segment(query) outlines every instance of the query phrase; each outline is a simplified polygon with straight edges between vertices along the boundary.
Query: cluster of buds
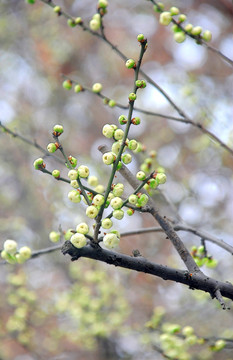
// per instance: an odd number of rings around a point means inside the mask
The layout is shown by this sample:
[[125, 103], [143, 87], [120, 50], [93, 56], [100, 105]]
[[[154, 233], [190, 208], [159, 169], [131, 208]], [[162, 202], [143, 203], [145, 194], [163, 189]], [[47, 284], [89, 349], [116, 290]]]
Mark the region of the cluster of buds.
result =
[[[194, 26], [190, 23], [185, 25], [186, 26], [180, 25], [186, 21], [186, 15], [184, 14], [180, 14], [180, 10], [176, 7], [171, 7], [169, 11], [163, 11], [164, 7], [163, 4], [160, 3], [154, 6], [155, 11], [160, 13], [160, 17], [159, 20], [160, 24], [166, 26], [173, 22], [172, 30], [174, 34], [174, 40], [179, 43], [181, 43], [185, 41], [186, 37], [187, 34], [192, 35], [191, 36], [196, 38], [197, 43], [200, 43], [200, 40], [203, 40], [207, 42], [211, 41], [212, 36], [211, 31], [207, 30], [203, 32], [202, 27], [198, 26]], [[175, 16], [176, 18], [173, 17]]]
[[3, 245], [3, 249], [1, 252], [1, 257], [9, 263], [12, 264], [17, 264], [15, 263], [22, 264], [31, 257], [31, 250], [28, 246], [24, 246], [19, 249], [20, 250], [17, 249], [18, 245], [16, 241], [8, 239], [8, 240], [5, 241]]
[[204, 265], [209, 268], [214, 268], [217, 266], [218, 262], [218, 261], [211, 256], [207, 254], [206, 249], [204, 245], [202, 245], [198, 247], [197, 246], [193, 246], [191, 249], [191, 254], [194, 259], [194, 260], [199, 267], [201, 267]]

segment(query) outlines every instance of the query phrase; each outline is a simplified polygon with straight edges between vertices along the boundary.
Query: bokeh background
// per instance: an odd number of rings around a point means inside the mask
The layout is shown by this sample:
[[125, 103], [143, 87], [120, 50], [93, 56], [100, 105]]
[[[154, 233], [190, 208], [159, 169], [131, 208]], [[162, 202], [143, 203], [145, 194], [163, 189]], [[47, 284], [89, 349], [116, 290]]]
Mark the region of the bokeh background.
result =
[[[163, 359], [153, 346], [159, 335], [148, 331], [144, 325], [150, 320], [155, 307], [163, 306], [166, 312], [165, 320], [183, 325], [192, 325], [198, 335], [206, 337], [233, 336], [233, 311], [221, 311], [215, 301], [197, 291], [191, 291], [178, 284], [173, 284], [151, 276], [114, 268], [82, 259], [70, 266], [70, 259], [57, 252], [28, 261], [24, 266], [1, 265], [0, 285], [0, 358], [8, 359]], [[97, 147], [101, 144], [111, 145], [100, 133], [105, 123], [117, 123], [118, 116], [125, 113], [121, 109], [108, 107], [96, 96], [86, 91], [78, 94], [62, 89], [63, 74], [90, 88], [94, 82], [102, 82], [105, 96], [127, 105], [127, 94], [133, 90], [133, 71], [126, 69], [123, 61], [102, 41], [77, 27], [69, 28], [64, 17], [57, 17], [50, 7], [37, 0], [33, 7], [20, 0], [2, 0], [0, 6], [1, 52], [0, 83], [0, 104], [2, 124], [44, 147], [52, 140], [51, 132], [54, 124], [62, 124], [65, 130], [62, 136], [62, 143], [66, 152], [78, 158], [78, 163], [88, 165], [92, 174], [99, 177], [102, 184], [106, 185], [109, 169], [103, 166]], [[128, 58], [138, 58], [139, 48], [136, 38], [139, 33], [144, 33], [149, 43], [142, 67], [173, 99], [191, 119], [201, 123], [233, 148], [233, 79], [232, 68], [218, 56], [188, 38], [183, 44], [175, 44], [170, 27], [162, 27], [150, 1], [141, 0], [115, 1], [109, 0], [108, 14], [104, 18], [106, 35]], [[168, 181], [154, 197], [162, 213], [175, 220], [182, 218], [186, 224], [208, 232], [232, 245], [233, 197], [232, 156], [215, 142], [192, 126], [158, 117], [134, 113], [142, 118], [141, 125], [132, 129], [130, 136], [145, 144], [147, 151], [156, 150], [158, 164], [165, 168]], [[85, 221], [85, 206], [70, 203], [66, 196], [71, 187], [33, 169], [33, 161], [43, 155], [39, 150], [0, 131], [0, 148], [0, 220], [1, 246], [6, 239], [15, 239], [20, 246], [27, 245], [36, 250], [50, 246], [49, 233], [53, 230], [73, 228], [81, 221]], [[215, 1], [187, 1], [164, 1], [165, 7], [178, 6], [192, 24], [199, 25], [212, 32], [213, 38], [211, 44], [233, 59], [233, 41], [232, 2], [227, 0]], [[175, 251], [162, 233], [131, 236], [122, 239], [119, 250], [129, 255], [136, 248], [148, 259], [157, 263], [184, 268]], [[148, 85], [145, 90], [140, 91], [136, 105], [144, 109], [173, 116], [178, 115], [157, 90]], [[208, 252], [219, 262], [217, 268], [203, 270], [210, 275], [224, 281], [232, 281], [232, 255], [208, 242]], [[68, 0], [55, 2], [74, 17], [81, 16], [87, 25], [96, 11], [96, 2], [92, 0]], [[113, 224], [120, 231], [137, 229], [156, 225], [149, 215], [135, 215]], [[190, 359], [231, 359], [232, 349], [210, 355], [205, 347], [197, 351], [195, 347], [189, 350]], [[187, 248], [200, 244], [200, 239], [189, 233], [179, 232]], [[59, 168], [63, 176], [67, 177], [67, 169], [48, 156], [45, 160], [48, 170]], [[129, 167], [135, 174], [146, 154], [135, 156]]]

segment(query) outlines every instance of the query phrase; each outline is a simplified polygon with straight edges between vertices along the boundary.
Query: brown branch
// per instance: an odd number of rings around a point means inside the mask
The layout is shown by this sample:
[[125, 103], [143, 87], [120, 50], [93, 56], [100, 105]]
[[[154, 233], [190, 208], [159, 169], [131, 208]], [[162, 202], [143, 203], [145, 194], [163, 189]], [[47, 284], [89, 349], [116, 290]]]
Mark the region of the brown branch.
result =
[[101, 248], [99, 245], [91, 246], [93, 245], [88, 245], [80, 249], [75, 248], [68, 240], [63, 245], [61, 250], [64, 255], [69, 253], [72, 261], [75, 261], [82, 257], [84, 257], [103, 262], [116, 266], [157, 276], [165, 280], [171, 280], [189, 286], [190, 289], [196, 289], [208, 292], [212, 297], [218, 288], [223, 297], [233, 300], [233, 285], [229, 283], [224, 283], [204, 275], [200, 272], [196, 273], [191, 273], [181, 270], [172, 268], [154, 263], [147, 260], [141, 256], [134, 257]]

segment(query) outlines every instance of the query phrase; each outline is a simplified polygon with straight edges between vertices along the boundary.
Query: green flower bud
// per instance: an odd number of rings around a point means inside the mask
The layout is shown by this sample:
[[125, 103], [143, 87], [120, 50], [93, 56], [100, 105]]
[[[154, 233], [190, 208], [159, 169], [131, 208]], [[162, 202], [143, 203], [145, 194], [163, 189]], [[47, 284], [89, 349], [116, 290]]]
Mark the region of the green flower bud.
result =
[[80, 84], [76, 84], [74, 88], [74, 92], [77, 93], [81, 92], [83, 89], [81, 85]]
[[70, 240], [71, 237], [74, 233], [72, 229], [68, 229], [65, 233], [64, 238], [66, 241]]
[[54, 178], [59, 179], [60, 177], [60, 171], [55, 169], [55, 170], [52, 171], [52, 175]]
[[149, 166], [146, 164], [144, 163], [140, 165], [141, 172], [142, 171], [146, 173], [150, 172], [149, 171]]
[[184, 28], [185, 31], [189, 33], [191, 33], [192, 29], [193, 29], [193, 25], [191, 24], [187, 24]]
[[200, 35], [202, 31], [202, 27], [198, 26], [197, 26], [193, 27], [193, 28], [191, 32], [192, 35], [196, 36]]
[[182, 330], [182, 334], [186, 337], [190, 336], [194, 334], [194, 329], [190, 326], [185, 326]]
[[95, 176], [89, 176], [88, 179], [88, 184], [91, 186], [97, 186], [98, 184], [98, 178]]
[[138, 197], [138, 201], [136, 205], [140, 207], [142, 207], [146, 205], [149, 199], [147, 195], [145, 194], [141, 194], [139, 198]]
[[92, 31], [96, 31], [100, 29], [101, 23], [99, 20], [93, 19], [89, 22], [89, 26]]
[[12, 255], [8, 253], [4, 250], [2, 250], [1, 253], [2, 260], [3, 259], [6, 261], [11, 264], [15, 264], [17, 262], [16, 257], [15, 255]]
[[118, 154], [121, 146], [121, 142], [117, 141], [118, 142], [114, 142], [112, 146], [112, 151], [116, 156]]
[[108, 103], [108, 106], [111, 107], [115, 107], [116, 105], [116, 101], [112, 99], [110, 99]]
[[75, 203], [79, 203], [81, 200], [81, 196], [79, 191], [75, 190], [71, 190], [68, 194], [68, 196], [69, 200]]
[[56, 125], [53, 127], [53, 131], [55, 134], [55, 136], [57, 136], [61, 135], [64, 131], [64, 129], [62, 125]]
[[106, 0], [99, 0], [98, 3], [98, 7], [100, 8], [104, 8], [105, 9], [108, 5], [108, 1]]
[[141, 88], [145, 88], [146, 86], [146, 81], [144, 80], [136, 80], [135, 85], [137, 86], [135, 87]]
[[124, 216], [124, 211], [120, 209], [118, 210], [114, 210], [113, 213], [113, 217], [119, 220], [121, 220]]
[[144, 42], [145, 40], [144, 34], [139, 34], [137, 37], [138, 42]]
[[156, 180], [158, 184], [164, 184], [165, 183], [167, 178], [165, 174], [163, 173], [158, 173], [156, 176]]
[[81, 233], [76, 233], [71, 236], [70, 241], [74, 247], [79, 248], [81, 248], [85, 246], [87, 242], [86, 237]]
[[76, 228], [77, 233], [80, 233], [85, 235], [89, 232], [89, 228], [87, 224], [85, 222], [81, 222], [83, 223], [78, 224]]
[[110, 218], [106, 218], [102, 220], [101, 224], [104, 229], [108, 229], [112, 227], [113, 224], [111, 219]]
[[9, 239], [5, 241], [3, 245], [3, 248], [5, 252], [11, 255], [14, 255], [16, 253], [17, 249], [17, 242], [13, 240], [12, 240]]
[[58, 242], [60, 240], [60, 236], [61, 236], [59, 232], [53, 231], [51, 233], [50, 231], [49, 237], [50, 241], [54, 243]]
[[165, 26], [169, 25], [172, 19], [171, 13], [169, 12], [163, 12], [160, 14], [160, 18], [159, 21], [161, 25], [165, 25]]
[[207, 42], [211, 41], [212, 37], [212, 33], [208, 30], [206, 30], [202, 35], [202, 39], [206, 41]]
[[132, 216], [134, 214], [134, 210], [130, 208], [127, 210], [127, 215], [130, 216]]
[[61, 7], [59, 6], [55, 6], [53, 9], [53, 11], [59, 15], [61, 15]]
[[82, 178], [87, 178], [89, 175], [89, 168], [87, 166], [83, 165], [82, 165], [78, 167], [78, 175]]
[[178, 18], [178, 22], [181, 23], [185, 21], [186, 21], [187, 18], [185, 14], [180, 14]]
[[76, 158], [72, 156], [68, 156], [68, 159], [72, 167], [75, 168], [77, 164], [77, 159]]
[[123, 204], [123, 200], [119, 197], [113, 197], [115, 198], [111, 199], [110, 203], [111, 207], [115, 210], [117, 210], [121, 208]]
[[70, 80], [65, 80], [63, 83], [63, 88], [67, 90], [71, 90], [72, 88], [72, 81]]
[[181, 43], [185, 41], [186, 37], [185, 33], [183, 32], [176, 32], [174, 35], [174, 39], [177, 43]]
[[120, 240], [117, 236], [117, 235], [113, 233], [108, 233], [110, 234], [106, 234], [103, 239], [103, 242], [106, 247], [110, 249], [117, 247], [119, 244]]
[[101, 20], [101, 17], [99, 13], [95, 13], [97, 14], [94, 14], [92, 18], [99, 21]]
[[88, 217], [93, 219], [94, 218], [98, 215], [98, 210], [95, 206], [91, 205], [92, 206], [88, 206], [88, 208], [86, 210], [86, 214]]
[[124, 136], [124, 131], [122, 129], [118, 129], [114, 131], [114, 139], [118, 141], [118, 140], [122, 140]]
[[67, 25], [71, 27], [75, 27], [76, 25], [76, 24], [75, 20], [71, 19], [68, 19], [67, 21]]
[[57, 150], [57, 147], [55, 143], [49, 143], [47, 146], [47, 148], [48, 152], [53, 153]]
[[116, 159], [116, 155], [112, 152], [109, 152], [105, 153], [102, 157], [102, 161], [103, 159], [104, 164], [108, 165], [112, 164], [115, 160]]
[[68, 176], [70, 180], [76, 180], [78, 176], [78, 171], [76, 170], [71, 170], [68, 172]]
[[143, 151], [143, 147], [142, 143], [138, 142], [137, 148], [135, 150], [136, 153], [141, 152]]
[[73, 188], [78, 189], [79, 187], [78, 181], [76, 180], [72, 180], [71, 179], [70, 184]]
[[152, 189], [153, 189], [157, 188], [158, 184], [156, 180], [154, 179], [150, 179], [148, 182], [149, 187]]
[[130, 102], [131, 101], [135, 101], [137, 97], [138, 96], [134, 93], [130, 93], [128, 98]]
[[30, 258], [31, 256], [31, 250], [28, 246], [24, 246], [20, 248], [19, 251], [20, 256], [26, 260]]
[[215, 351], [219, 351], [223, 349], [226, 345], [226, 341], [222, 339], [220, 339], [215, 342], [213, 350]]
[[75, 20], [75, 23], [76, 25], [84, 23], [83, 22], [83, 21], [81, 17], [77, 17]]
[[136, 205], [138, 201], [138, 196], [135, 194], [131, 194], [128, 199], [129, 203], [133, 205]]
[[41, 158], [39, 158], [35, 160], [33, 164], [35, 169], [37, 170], [41, 168], [44, 168], [45, 167], [44, 160]]
[[135, 125], [139, 125], [140, 123], [140, 118], [138, 117], [134, 117], [131, 121], [132, 124]]
[[123, 196], [122, 195], [124, 191], [124, 185], [121, 183], [119, 183], [115, 185], [113, 189], [113, 195], [117, 197]]
[[102, 131], [103, 135], [107, 138], [112, 138], [114, 134], [114, 129], [111, 125], [107, 124], [105, 126], [104, 124]]
[[170, 10], [171, 15], [174, 16], [174, 15], [178, 15], [180, 11], [179, 10], [177, 7], [171, 7]]
[[94, 93], [100, 93], [101, 92], [103, 87], [101, 83], [95, 83], [94, 85], [93, 83], [92, 90]]
[[125, 64], [125, 66], [129, 69], [137, 67], [136, 66], [135, 60], [132, 59], [128, 59]]
[[145, 180], [146, 176], [146, 175], [143, 171], [139, 171], [136, 175], [136, 178], [141, 181]]
[[197, 252], [200, 256], [201, 255], [205, 253], [205, 247], [202, 245], [198, 247]]
[[131, 163], [132, 159], [132, 158], [131, 154], [126, 153], [122, 155], [121, 158], [122, 162], [127, 165], [127, 164]]
[[128, 144], [128, 148], [131, 150], [136, 150], [136, 149], [138, 145], [137, 141], [133, 139], [134, 140], [130, 140]]
[[100, 194], [96, 194], [98, 195], [95, 195], [92, 201], [95, 206], [101, 206], [104, 202], [104, 196]]
[[127, 117], [124, 115], [120, 115], [118, 119], [119, 123], [122, 125], [126, 124], [127, 122]]

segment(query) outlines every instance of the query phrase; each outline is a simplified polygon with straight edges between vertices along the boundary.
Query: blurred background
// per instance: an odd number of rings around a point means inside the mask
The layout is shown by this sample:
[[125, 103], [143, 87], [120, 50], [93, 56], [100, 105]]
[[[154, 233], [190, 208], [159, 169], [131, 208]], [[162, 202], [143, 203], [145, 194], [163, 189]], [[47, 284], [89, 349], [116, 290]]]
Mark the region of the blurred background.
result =
[[[233, 337], [232, 310], [224, 312], [206, 295], [155, 277], [114, 268], [82, 259], [70, 266], [70, 259], [57, 252], [28, 261], [24, 266], [1, 265], [0, 324], [0, 358], [4, 359], [159, 359], [163, 358], [152, 345], [159, 339], [159, 335], [145, 327], [156, 307], [163, 305], [167, 322], [193, 326], [197, 335], [205, 337]], [[88, 165], [92, 175], [98, 176], [104, 186], [107, 182], [109, 169], [103, 166], [98, 146], [112, 143], [102, 136], [102, 126], [107, 123], [118, 125], [118, 116], [127, 113], [116, 107], [111, 108], [95, 95], [85, 91], [77, 94], [62, 87], [63, 75], [70, 77], [87, 88], [97, 81], [103, 83], [103, 94], [126, 106], [128, 94], [133, 90], [133, 71], [126, 69], [124, 62], [102, 41], [77, 27], [69, 28], [64, 17], [58, 17], [50, 7], [38, 0], [32, 7], [21, 0], [2, 0], [0, 6], [0, 25], [1, 31], [0, 104], [2, 124], [45, 148], [52, 139], [51, 131], [55, 124], [64, 125], [64, 131], [61, 140], [66, 153], [78, 158], [78, 164]], [[148, 49], [144, 57], [142, 69], [159, 84], [193, 121], [201, 123], [233, 149], [233, 79], [232, 68], [218, 56], [188, 38], [182, 45], [175, 43], [171, 29], [160, 25], [151, 2], [142, 0], [109, 1], [108, 14], [104, 17], [106, 37], [129, 58], [138, 58], [139, 48], [136, 36], [142, 32], [148, 40]], [[135, 175], [146, 154], [152, 150], [157, 151], [157, 165], [164, 167], [168, 180], [154, 197], [162, 213], [175, 220], [182, 218], [187, 225], [206, 231], [232, 245], [233, 197], [232, 156], [214, 141], [192, 126], [160, 117], [133, 113], [141, 118], [141, 125], [132, 129], [130, 136], [146, 145], [147, 153], [135, 155], [129, 167]], [[20, 246], [27, 245], [36, 250], [50, 246], [49, 233], [53, 230], [74, 228], [80, 221], [86, 221], [85, 207], [69, 202], [67, 194], [71, 187], [33, 169], [33, 161], [43, 155], [39, 150], [1, 131], [0, 136], [0, 204], [0, 248], [6, 239], [15, 239]], [[213, 39], [211, 44], [233, 60], [233, 41], [232, 2], [227, 0], [215, 1], [175, 1], [164, 1], [165, 9], [176, 6], [188, 17], [186, 21], [212, 31]], [[174, 267], [184, 268], [175, 251], [161, 232], [122, 238], [119, 251], [130, 255], [137, 248], [148, 260]], [[158, 91], [148, 84], [146, 89], [138, 92], [137, 107], [166, 115], [179, 116]], [[208, 241], [207, 250], [219, 263], [215, 269], [204, 268], [204, 272], [223, 281], [232, 281], [232, 255]], [[81, 16], [86, 26], [96, 12], [96, 1], [67, 0], [55, 2], [72, 16]], [[136, 214], [121, 221], [115, 220], [113, 225], [120, 231], [156, 226], [151, 216]], [[197, 350], [194, 346], [189, 352], [190, 359], [231, 359], [230, 350], [210, 355], [206, 347]], [[200, 239], [189, 233], [179, 233], [187, 248], [200, 245]], [[67, 169], [48, 156], [45, 167], [51, 170], [58, 168], [63, 176], [67, 178]]]

